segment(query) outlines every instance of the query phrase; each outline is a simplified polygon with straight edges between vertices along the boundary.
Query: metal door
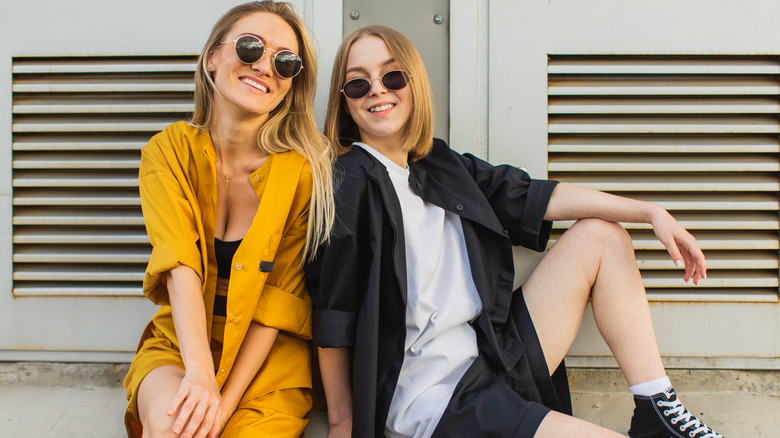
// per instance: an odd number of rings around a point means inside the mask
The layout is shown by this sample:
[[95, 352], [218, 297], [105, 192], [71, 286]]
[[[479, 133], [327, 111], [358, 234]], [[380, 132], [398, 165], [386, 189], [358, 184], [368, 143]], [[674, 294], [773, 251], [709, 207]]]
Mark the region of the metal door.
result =
[[411, 0], [401, 0], [390, 2], [381, 2], [362, 0], [343, 0], [343, 31], [345, 35], [359, 27], [371, 24], [383, 24], [398, 30], [414, 43], [421, 55], [431, 82], [434, 97], [435, 113], [434, 136], [445, 139], [449, 139], [449, 56], [450, 4], [449, 0], [435, 0], [422, 2]]

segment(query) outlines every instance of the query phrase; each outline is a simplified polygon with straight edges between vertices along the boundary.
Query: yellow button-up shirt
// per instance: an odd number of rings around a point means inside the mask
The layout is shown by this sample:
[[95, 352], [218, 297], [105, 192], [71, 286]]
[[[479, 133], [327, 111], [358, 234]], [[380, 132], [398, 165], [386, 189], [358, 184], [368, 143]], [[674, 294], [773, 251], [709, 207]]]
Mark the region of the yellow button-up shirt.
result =
[[[227, 379], [251, 321], [279, 329], [280, 333], [264, 365], [247, 390], [245, 397], [284, 388], [311, 387], [310, 350], [306, 341], [311, 338], [311, 301], [305, 289], [303, 270], [301, 266], [312, 186], [311, 172], [305, 159], [295, 152], [271, 154], [264, 164], [249, 177], [260, 202], [255, 217], [233, 258], [227, 301], [227, 312], [221, 357], [216, 376], [221, 388]], [[143, 289], [148, 298], [161, 306], [144, 333], [136, 357], [125, 382], [131, 399], [143, 377], [155, 367], [181, 361], [164, 273], [179, 265], [187, 265], [202, 278], [207, 327], [211, 333], [217, 269], [214, 247], [217, 198], [215, 165], [216, 155], [210, 135], [180, 121], [154, 136], [143, 150], [139, 175], [141, 201], [148, 235], [153, 248], [143, 283]]]

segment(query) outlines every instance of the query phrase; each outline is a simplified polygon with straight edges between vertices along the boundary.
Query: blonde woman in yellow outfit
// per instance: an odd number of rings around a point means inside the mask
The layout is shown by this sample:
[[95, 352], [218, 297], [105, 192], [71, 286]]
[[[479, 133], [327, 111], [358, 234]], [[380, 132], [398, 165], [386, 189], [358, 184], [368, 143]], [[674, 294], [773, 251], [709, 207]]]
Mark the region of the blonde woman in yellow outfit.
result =
[[144, 293], [161, 307], [145, 330], [125, 381], [129, 404], [124, 418], [129, 437], [234, 437], [245, 433], [254, 437], [297, 437], [303, 433], [311, 404], [311, 374], [310, 370], [311, 304], [304, 286], [302, 260], [327, 238], [333, 217], [330, 152], [316, 127], [311, 109], [315, 87], [316, 68], [312, 44], [300, 19], [287, 3], [252, 2], [233, 8], [217, 22], [198, 60], [193, 123], [177, 122], [152, 138], [142, 152], [139, 184], [146, 226], [153, 249], [144, 280]]

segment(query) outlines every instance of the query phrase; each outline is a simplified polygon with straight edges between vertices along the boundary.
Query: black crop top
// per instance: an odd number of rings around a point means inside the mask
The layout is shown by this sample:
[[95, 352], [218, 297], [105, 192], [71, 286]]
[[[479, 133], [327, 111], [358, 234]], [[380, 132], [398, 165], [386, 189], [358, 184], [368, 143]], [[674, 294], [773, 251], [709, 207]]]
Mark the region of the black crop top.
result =
[[242, 240], [242, 239], [231, 241], [223, 241], [215, 237], [214, 241], [215, 253], [218, 271], [217, 278], [230, 279], [231, 266], [233, 257]]

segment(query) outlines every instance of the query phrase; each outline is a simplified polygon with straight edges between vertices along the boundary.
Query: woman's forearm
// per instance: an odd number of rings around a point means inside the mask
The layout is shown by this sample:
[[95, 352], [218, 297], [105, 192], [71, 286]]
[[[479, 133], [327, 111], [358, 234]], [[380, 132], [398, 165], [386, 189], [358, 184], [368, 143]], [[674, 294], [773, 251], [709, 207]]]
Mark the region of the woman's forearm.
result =
[[666, 214], [665, 210], [659, 206], [651, 203], [618, 196], [598, 191], [567, 184], [559, 184], [554, 190], [544, 217], [545, 220], [574, 220], [586, 218], [597, 218], [613, 222], [642, 223], [651, 223], [656, 216]]
[[347, 347], [340, 348], [318, 348], [318, 358], [322, 380], [327, 403], [329, 423], [331, 428], [344, 427], [351, 429], [352, 417], [352, 396], [350, 372], [350, 352]]
[[202, 294], [202, 285], [199, 277], [190, 267], [180, 265], [167, 272], [166, 277], [172, 311], [175, 330], [186, 371], [200, 370], [214, 376], [214, 366], [210, 350], [206, 326], [205, 307]]
[[223, 410], [228, 415], [235, 411], [242, 396], [266, 359], [278, 335], [277, 329], [262, 325], [253, 321], [250, 325], [240, 348], [229, 377], [222, 390]]

